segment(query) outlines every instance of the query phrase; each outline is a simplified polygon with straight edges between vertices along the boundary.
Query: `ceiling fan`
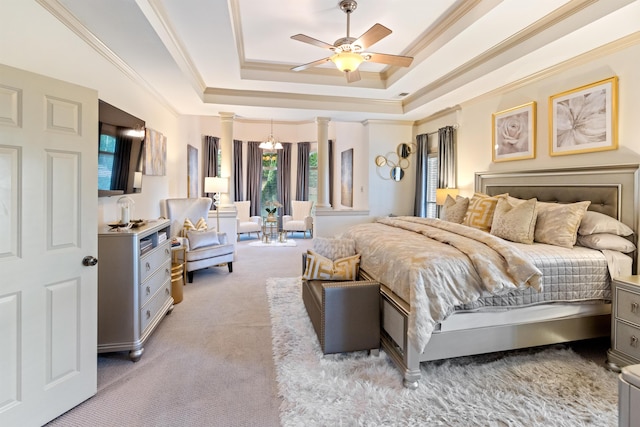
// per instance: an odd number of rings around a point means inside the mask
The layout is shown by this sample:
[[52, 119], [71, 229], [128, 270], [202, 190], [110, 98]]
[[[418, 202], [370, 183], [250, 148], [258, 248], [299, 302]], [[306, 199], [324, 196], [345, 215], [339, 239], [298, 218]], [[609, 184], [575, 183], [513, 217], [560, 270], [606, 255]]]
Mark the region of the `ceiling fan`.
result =
[[342, 0], [339, 4], [341, 10], [347, 14], [347, 36], [336, 40], [333, 45], [329, 44], [303, 34], [297, 34], [290, 38], [326, 49], [334, 52], [331, 56], [305, 64], [291, 68], [292, 71], [300, 71], [332, 61], [340, 71], [344, 72], [349, 83], [357, 81], [361, 79], [358, 67], [364, 61], [379, 63], [396, 66], [409, 67], [412, 61], [413, 57], [368, 52], [364, 52], [367, 48], [392, 33], [390, 29], [378, 23], [374, 25], [357, 39], [350, 36], [350, 15], [357, 7], [357, 2], [353, 0]]

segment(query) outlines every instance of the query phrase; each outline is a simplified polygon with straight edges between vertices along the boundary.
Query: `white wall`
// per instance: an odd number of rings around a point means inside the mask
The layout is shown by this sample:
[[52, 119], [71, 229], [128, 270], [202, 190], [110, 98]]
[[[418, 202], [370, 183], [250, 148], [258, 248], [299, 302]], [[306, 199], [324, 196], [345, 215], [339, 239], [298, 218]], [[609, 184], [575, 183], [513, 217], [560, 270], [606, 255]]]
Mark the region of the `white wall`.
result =
[[[589, 165], [601, 165], [640, 162], [640, 78], [640, 60], [640, 39], [635, 37], [630, 46], [624, 47], [621, 43], [610, 46], [609, 50], [603, 53], [593, 52], [588, 56], [548, 71], [544, 76], [513, 89], [480, 97], [462, 105], [459, 112], [423, 123], [416, 127], [416, 134], [434, 131], [439, 127], [456, 121], [461, 125], [457, 132], [458, 184], [462, 195], [472, 195], [474, 186], [474, 173], [480, 171], [528, 170]], [[619, 76], [619, 99], [618, 112], [619, 146], [618, 150], [551, 157], [549, 153], [549, 137], [548, 98], [553, 95], [613, 76]], [[537, 104], [537, 142], [535, 159], [496, 163], [492, 163], [492, 147], [491, 114], [520, 105], [535, 100]]]

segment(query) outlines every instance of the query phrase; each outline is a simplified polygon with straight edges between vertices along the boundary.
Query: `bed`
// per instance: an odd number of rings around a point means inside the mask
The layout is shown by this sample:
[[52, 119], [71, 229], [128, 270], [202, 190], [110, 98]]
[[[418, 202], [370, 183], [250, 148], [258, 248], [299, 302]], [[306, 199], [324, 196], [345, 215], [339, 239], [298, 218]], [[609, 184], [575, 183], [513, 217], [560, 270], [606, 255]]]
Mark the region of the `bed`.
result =
[[[417, 274], [400, 274], [413, 269], [407, 260], [424, 263], [410, 237], [392, 228], [419, 229], [418, 233], [427, 234], [424, 230], [443, 226], [408, 217], [381, 219], [374, 224], [354, 226], [342, 237], [353, 238], [362, 257], [360, 273], [363, 279], [380, 281], [381, 285], [381, 346], [403, 373], [404, 386], [416, 388], [421, 375], [420, 362], [609, 336], [610, 332], [610, 270], [619, 264], [610, 260], [611, 252], [581, 248], [552, 250], [553, 257], [561, 258], [578, 253], [585, 255], [601, 279], [598, 285], [586, 292], [593, 297], [577, 296], [578, 301], [565, 302], [557, 293], [539, 299], [537, 285], [565, 282], [564, 277], [554, 279], [548, 271], [525, 270], [521, 279], [513, 289], [502, 289], [491, 307], [485, 307], [485, 301], [493, 297], [485, 291], [476, 289], [475, 294], [443, 298], [459, 302], [463, 300], [470, 304], [457, 304], [453, 313], [449, 307], [441, 313], [432, 301], [420, 301], [421, 295], [411, 286], [404, 288], [395, 281], [420, 280]], [[591, 168], [576, 168], [521, 172], [478, 172], [475, 177], [475, 191], [489, 195], [508, 194], [516, 198], [568, 204], [583, 201], [591, 202], [588, 209], [615, 218], [635, 232], [628, 238], [634, 245], [638, 220], [638, 165], [617, 165]], [[537, 245], [514, 244], [525, 258], [536, 258]], [[520, 308], [499, 307], [506, 300], [516, 299], [513, 295], [523, 297], [525, 302]], [[378, 267], [382, 258], [388, 266], [399, 266], [397, 274], [384, 274]], [[621, 255], [629, 260], [627, 268], [635, 274], [637, 253]], [[418, 319], [424, 317], [437, 319], [441, 319], [427, 328], [426, 333]], [[468, 277], [470, 282], [476, 280], [471, 276], [448, 272], [454, 279], [441, 279], [455, 284], [457, 277]], [[385, 241], [403, 238], [404, 252]], [[452, 242], [448, 241], [434, 257], [442, 259]], [[438, 271], [424, 287], [441, 285], [432, 279], [443, 273]], [[373, 233], [396, 235], [392, 238], [372, 238]], [[573, 289], [587, 288], [578, 277]], [[444, 231], [436, 229], [433, 234], [438, 236]], [[507, 268], [516, 261], [505, 261]], [[446, 234], [453, 231], [444, 224]], [[498, 288], [504, 285], [496, 279]]]

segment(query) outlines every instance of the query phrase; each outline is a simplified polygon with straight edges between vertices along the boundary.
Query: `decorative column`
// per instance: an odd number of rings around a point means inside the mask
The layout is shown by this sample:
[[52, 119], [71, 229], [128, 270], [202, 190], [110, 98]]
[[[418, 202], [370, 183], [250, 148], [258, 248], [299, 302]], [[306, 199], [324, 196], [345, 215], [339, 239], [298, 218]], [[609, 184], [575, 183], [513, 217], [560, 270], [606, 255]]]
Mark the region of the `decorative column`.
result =
[[232, 205], [235, 199], [234, 192], [234, 180], [232, 174], [232, 156], [233, 126], [235, 114], [230, 112], [220, 112], [221, 126], [220, 149], [221, 147], [221, 166], [220, 164], [221, 177], [229, 177], [229, 192], [225, 194], [221, 194], [221, 206], [228, 206]]
[[318, 155], [318, 195], [317, 209], [331, 209], [331, 204], [329, 198], [329, 164], [328, 141], [328, 124], [331, 118], [321, 117], [316, 117], [317, 129]]

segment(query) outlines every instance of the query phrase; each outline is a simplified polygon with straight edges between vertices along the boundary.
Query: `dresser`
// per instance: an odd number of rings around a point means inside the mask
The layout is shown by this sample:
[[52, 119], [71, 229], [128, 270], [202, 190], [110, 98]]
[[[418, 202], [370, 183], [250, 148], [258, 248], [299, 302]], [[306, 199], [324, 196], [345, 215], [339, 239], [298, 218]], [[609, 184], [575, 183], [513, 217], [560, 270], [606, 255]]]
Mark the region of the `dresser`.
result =
[[170, 220], [156, 220], [134, 229], [123, 229], [111, 230], [106, 228], [99, 231], [98, 242], [98, 353], [129, 350], [129, 356], [134, 362], [139, 360], [144, 351], [144, 344], [167, 313], [173, 309], [173, 299], [171, 293], [171, 263]]
[[607, 363], [610, 368], [617, 371], [622, 367], [640, 363], [640, 275], [618, 277], [612, 280], [612, 316], [611, 347], [607, 354], [608, 356]]

